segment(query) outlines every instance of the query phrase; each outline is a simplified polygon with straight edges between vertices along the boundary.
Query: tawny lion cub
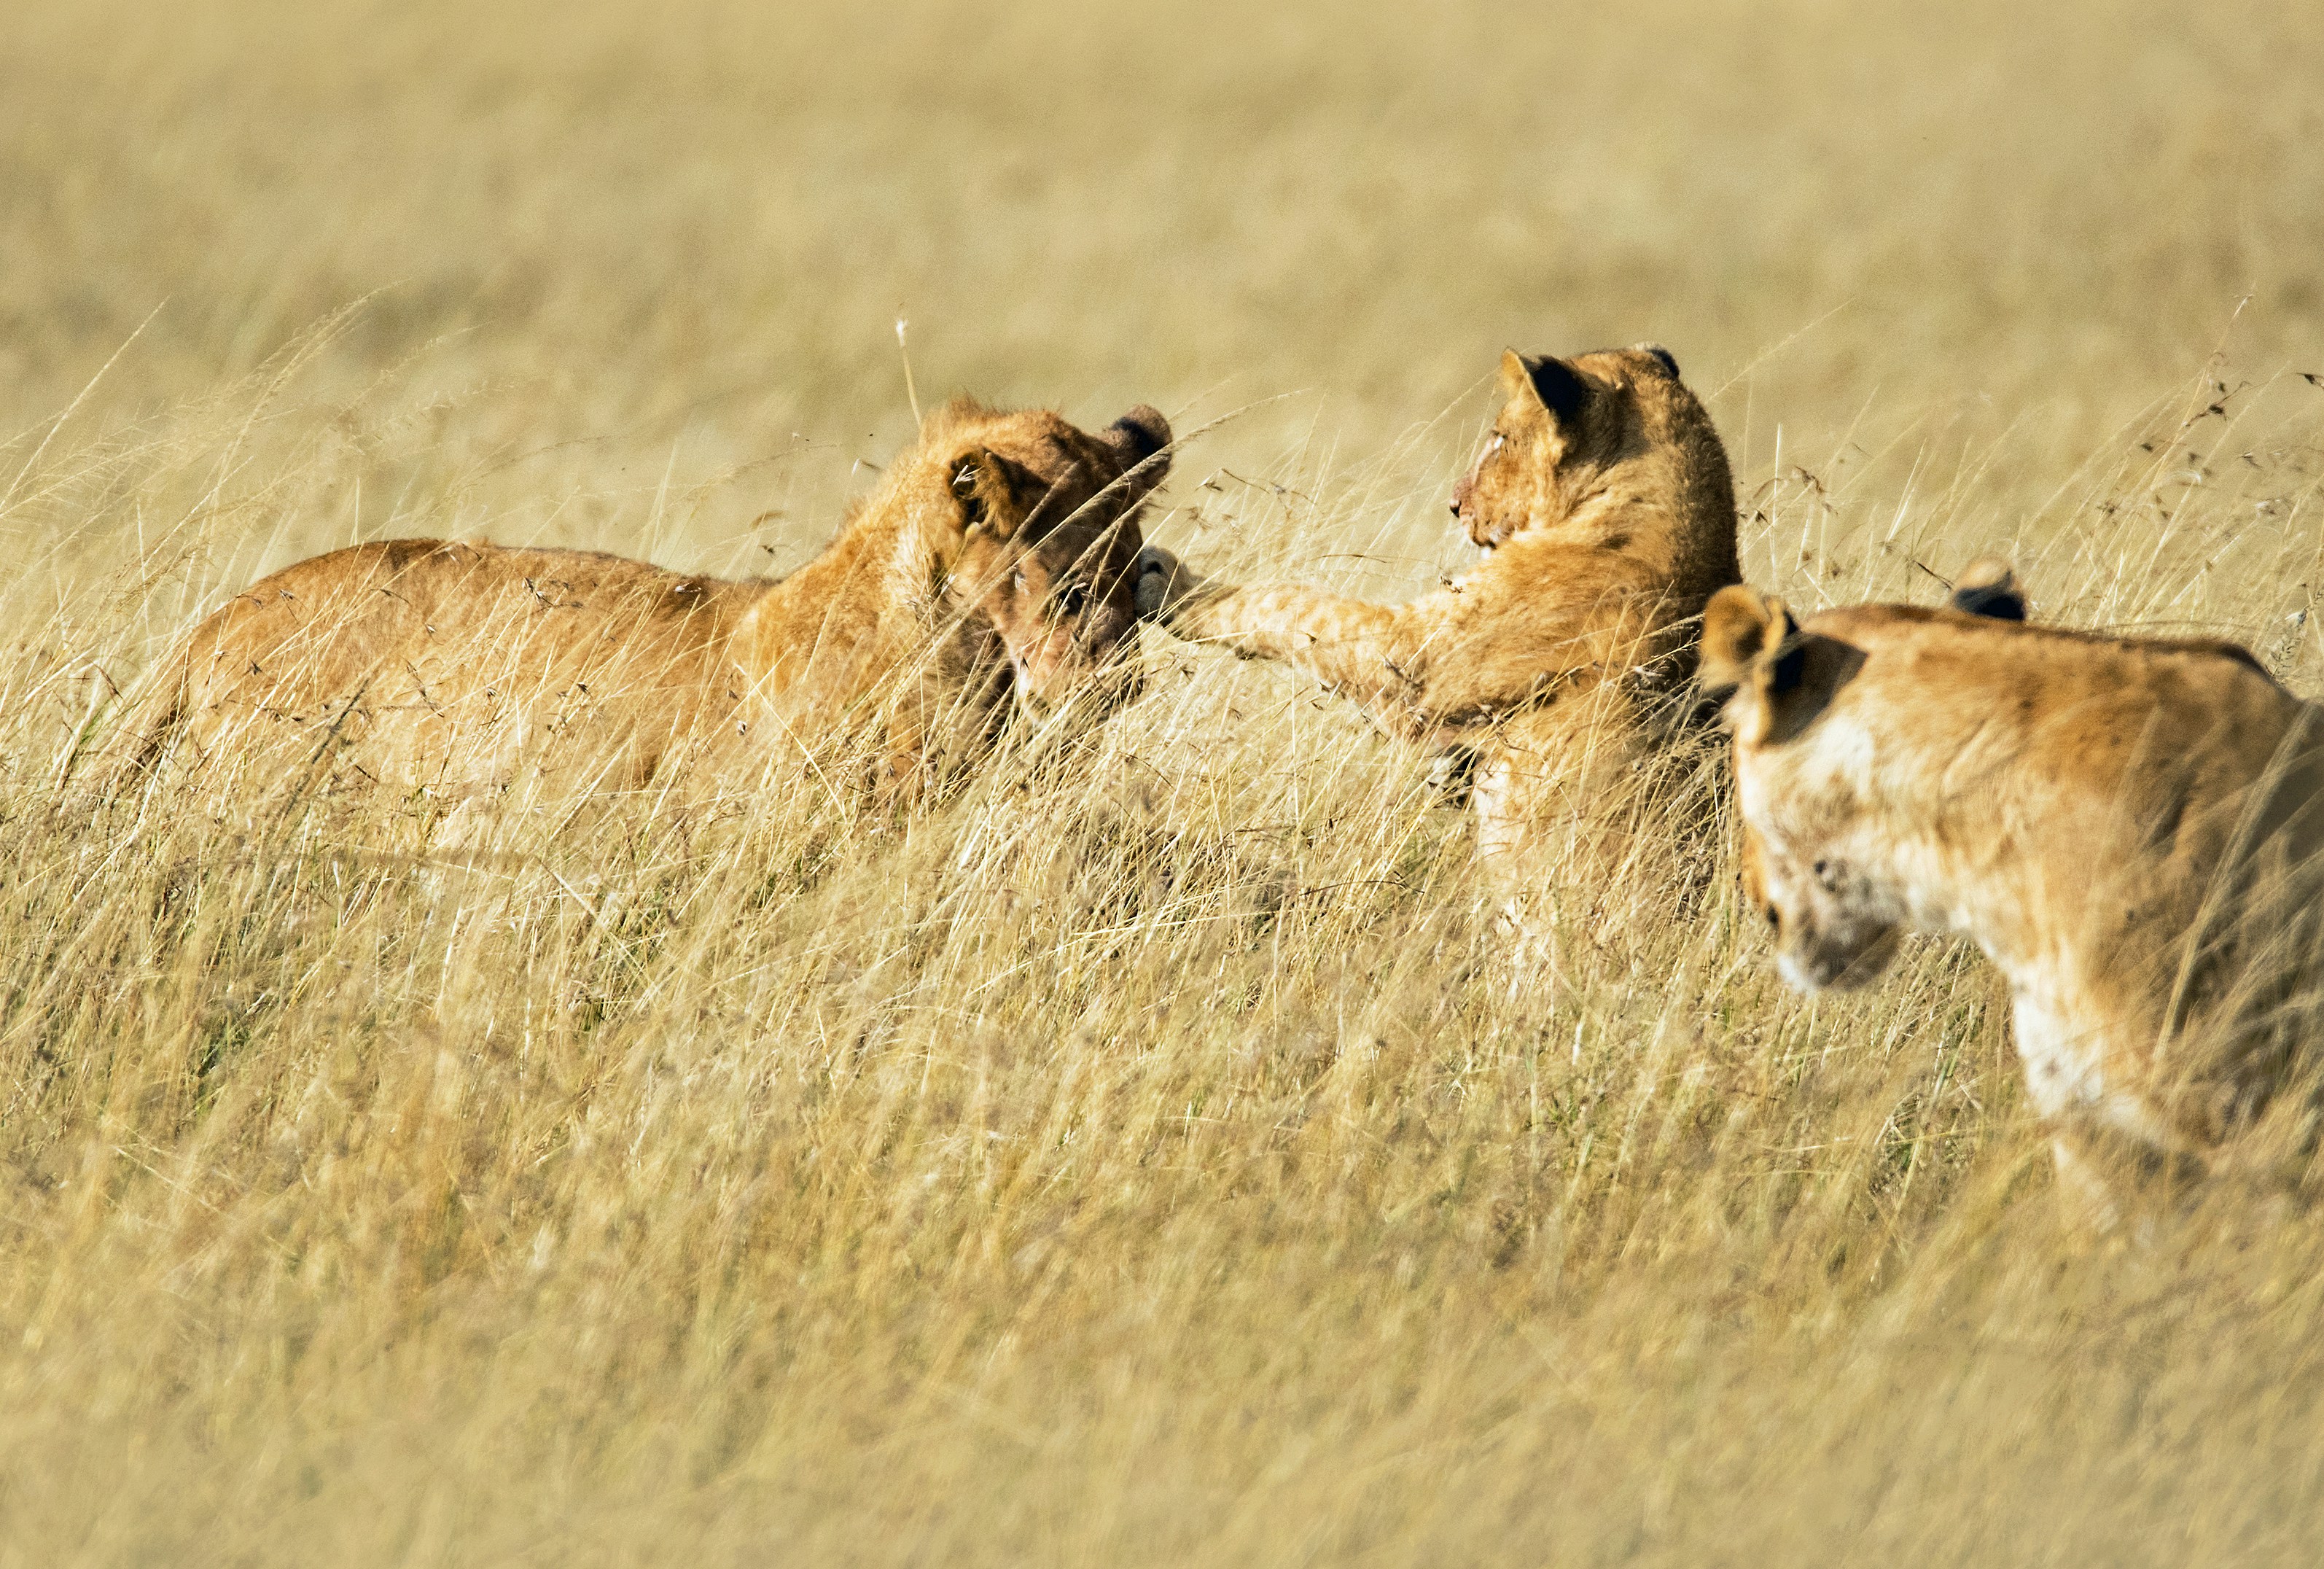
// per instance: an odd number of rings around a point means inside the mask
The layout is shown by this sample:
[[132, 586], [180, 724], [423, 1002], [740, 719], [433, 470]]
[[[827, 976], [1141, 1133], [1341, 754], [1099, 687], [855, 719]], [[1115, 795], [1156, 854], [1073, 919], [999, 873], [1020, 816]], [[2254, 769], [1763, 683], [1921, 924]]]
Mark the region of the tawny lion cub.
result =
[[1508, 870], [1554, 826], [1591, 817], [1609, 789], [1652, 751], [1678, 709], [1691, 709], [1697, 618], [1710, 594], [1738, 578], [1735, 512], [1727, 457], [1711, 421], [1665, 349], [1647, 346], [1560, 358], [1503, 355], [1504, 402], [1478, 463], [1453, 488], [1452, 512], [1489, 558], [1447, 586], [1397, 606], [1366, 603], [1287, 582], [1234, 586], [1204, 578], [1155, 546], [1141, 559], [1138, 604], [1183, 638], [1219, 642], [1245, 657], [1282, 660], [1350, 697], [1392, 734], [1471, 753], [1480, 850]]
[[1132, 582], [1143, 501], [1167, 467], [1168, 423], [1144, 405], [1093, 436], [1047, 411], [1000, 411], [961, 400], [932, 416], [819, 557], [781, 581], [705, 579], [604, 554], [414, 540], [364, 545], [309, 559], [260, 581], [201, 623], [161, 669], [125, 725], [114, 780], [173, 749], [247, 761], [272, 747], [294, 771], [329, 758], [371, 778], [409, 786], [503, 782], [555, 754], [560, 776], [617, 788], [641, 785], [678, 752], [819, 748], [838, 738], [868, 739], [876, 784], [911, 780], [940, 726], [983, 737], [1018, 707], [1101, 712], [1136, 693], [1136, 671], [1118, 657], [1136, 629]]
[[1802, 990], [1863, 984], [1880, 971], [1903, 929], [1966, 935], [1998, 965], [2011, 988], [2015, 1039], [2034, 1102], [2049, 1124], [2061, 1172], [2107, 1214], [2106, 1152], [2198, 1168], [2283, 1084], [2319, 1022], [2312, 988], [2320, 972], [2317, 852], [2324, 846], [2324, 732], [2317, 707], [2285, 692], [2242, 648], [2221, 641], [2116, 637], [2024, 624], [2015, 595], [1972, 587], [1987, 614], [1876, 605], [1832, 610], [1796, 623], [1779, 601], [1738, 586], [1716, 595], [1706, 610], [1700, 679], [1728, 697], [1748, 894], [1766, 914], [1784, 978]]

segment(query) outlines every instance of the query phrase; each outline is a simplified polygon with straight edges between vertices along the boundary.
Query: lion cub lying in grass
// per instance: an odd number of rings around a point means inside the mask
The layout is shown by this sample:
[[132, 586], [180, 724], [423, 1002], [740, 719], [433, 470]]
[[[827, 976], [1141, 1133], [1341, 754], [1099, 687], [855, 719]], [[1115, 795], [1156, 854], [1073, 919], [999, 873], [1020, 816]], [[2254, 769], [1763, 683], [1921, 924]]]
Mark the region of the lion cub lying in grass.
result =
[[1130, 568], [1142, 542], [1137, 517], [1167, 466], [1168, 423], [1142, 405], [1094, 436], [1045, 411], [1005, 412], [959, 401], [933, 416], [819, 556], [781, 581], [697, 578], [605, 554], [415, 540], [368, 544], [309, 559], [255, 584], [201, 623], [159, 671], [123, 728], [109, 783], [182, 747], [193, 761], [276, 752], [293, 774], [329, 761], [401, 786], [493, 785], [552, 766], [584, 786], [637, 788], [680, 752], [819, 752], [836, 739], [865, 743], [878, 786], [912, 781], [942, 725], [985, 738], [1013, 709], [1103, 711], [1136, 694], [1136, 671], [1118, 657], [1136, 629]]
[[1235, 586], [1206, 579], [1150, 546], [1139, 566], [1138, 605], [1182, 637], [1221, 643], [1244, 657], [1282, 660], [1350, 697], [1391, 733], [1459, 753], [1470, 770], [1480, 848], [1512, 881], [1538, 871], [1527, 851], [1555, 853], [1576, 842], [1602, 879], [1618, 861], [1627, 838], [1608, 821], [1620, 783], [1692, 715], [1697, 618], [1709, 595], [1738, 578], [1733, 495], [1726, 453], [1711, 420], [1665, 349], [1647, 346], [1561, 359], [1503, 355], [1504, 402], [1480, 458], [1453, 489], [1452, 512], [1489, 558], [1447, 586], [1399, 605], [1375, 605], [1286, 582]]
[[2324, 713], [2284, 691], [2242, 647], [2217, 641], [2131, 638], [2024, 625], [2015, 595], [1986, 595], [1987, 614], [1869, 604], [1794, 621], [1781, 602], [1738, 586], [1714, 596], [1705, 614], [1700, 679], [1728, 697], [1748, 894], [1771, 925], [1784, 976], [1800, 989], [1861, 985], [1882, 969], [1904, 928], [1972, 938], [2007, 978], [2018, 1051], [2062, 1175], [2107, 1217], [2109, 1164], [2200, 1168], [2300, 1071], [2319, 1020], [2319, 852], [2324, 841]]

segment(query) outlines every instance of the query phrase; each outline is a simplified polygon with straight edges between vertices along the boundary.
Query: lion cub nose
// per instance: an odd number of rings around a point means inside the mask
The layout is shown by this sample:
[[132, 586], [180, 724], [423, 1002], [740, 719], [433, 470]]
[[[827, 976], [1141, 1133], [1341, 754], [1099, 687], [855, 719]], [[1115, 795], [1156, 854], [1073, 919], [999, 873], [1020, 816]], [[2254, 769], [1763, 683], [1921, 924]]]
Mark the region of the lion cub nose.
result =
[[1167, 607], [1171, 582], [1177, 573], [1178, 564], [1175, 557], [1159, 546], [1148, 543], [1141, 550], [1133, 567], [1133, 597], [1137, 614], [1143, 619], [1156, 617]]

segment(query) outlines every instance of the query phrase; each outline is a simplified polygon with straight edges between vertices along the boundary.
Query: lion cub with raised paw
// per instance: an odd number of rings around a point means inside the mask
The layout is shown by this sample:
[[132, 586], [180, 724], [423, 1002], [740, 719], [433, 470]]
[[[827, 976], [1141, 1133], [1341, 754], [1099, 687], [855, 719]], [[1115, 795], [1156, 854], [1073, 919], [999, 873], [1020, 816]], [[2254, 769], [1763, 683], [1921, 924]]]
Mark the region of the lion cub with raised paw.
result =
[[2124, 637], [2023, 624], [2024, 603], [2006, 568], [1988, 568], [1966, 581], [1945, 610], [1868, 604], [1794, 620], [1780, 601], [1742, 586], [1721, 591], [1706, 608], [1700, 674], [1731, 729], [1747, 895], [1766, 917], [1784, 979], [1802, 990], [1864, 985], [1886, 965], [1904, 929], [1967, 936], [1995, 963], [2009, 983], [2016, 1048], [2063, 1177], [2101, 1224], [2111, 1219], [2123, 1171], [2204, 1170], [2291, 1080], [2311, 1069], [2323, 966], [2324, 712], [2284, 690], [2241, 646], [2209, 640]]
[[1452, 511], [1487, 559], [1442, 588], [1399, 605], [1374, 605], [1288, 582], [1233, 586], [1205, 578], [1150, 545], [1140, 560], [1137, 603], [1183, 638], [1220, 643], [1244, 657], [1282, 660], [1360, 704], [1387, 731], [1451, 752], [1468, 774], [1480, 852], [1511, 885], [1523, 886], [1577, 858], [1601, 885], [1611, 878], [1629, 843], [1622, 787], [1695, 716], [1692, 675], [1699, 614], [1711, 593], [1738, 579], [1734, 500], [1727, 457], [1711, 421], [1664, 348], [1644, 346], [1562, 359], [1505, 354], [1500, 370], [1506, 399], [1478, 462], [1454, 486]]
[[782, 580], [706, 579], [602, 553], [412, 540], [362, 545], [309, 559], [261, 580], [203, 621], [157, 671], [115, 743], [106, 789], [180, 751], [192, 765], [231, 759], [259, 776], [295, 779], [320, 771], [406, 787], [497, 787], [550, 770], [584, 787], [640, 788], [680, 755], [744, 761], [851, 745], [878, 788], [909, 787], [947, 735], [984, 742], [1018, 709], [1101, 714], [1136, 695], [1138, 674], [1121, 657], [1136, 629], [1132, 578], [1143, 502], [1167, 468], [1170, 431], [1163, 415], [1141, 405], [1094, 435], [1047, 411], [998, 411], [962, 399], [933, 415], [817, 558]]

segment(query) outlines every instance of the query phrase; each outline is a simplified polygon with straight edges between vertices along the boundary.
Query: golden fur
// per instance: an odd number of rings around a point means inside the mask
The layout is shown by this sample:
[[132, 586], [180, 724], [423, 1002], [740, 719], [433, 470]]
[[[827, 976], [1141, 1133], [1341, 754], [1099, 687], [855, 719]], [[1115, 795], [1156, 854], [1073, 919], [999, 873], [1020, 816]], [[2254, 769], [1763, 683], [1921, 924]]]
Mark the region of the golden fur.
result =
[[1610, 786], [1650, 753], [1674, 702], [1689, 706], [1697, 616], [1710, 594], [1738, 578], [1729, 466], [1714, 427], [1665, 351], [1649, 346], [1558, 359], [1503, 356], [1504, 402], [1480, 458], [1453, 489], [1452, 511], [1488, 559], [1445, 587], [1397, 606], [1367, 603], [1284, 582], [1234, 587], [1205, 579], [1152, 546], [1141, 564], [1138, 603], [1180, 636], [1221, 643], [1245, 657], [1280, 659], [1356, 701], [1391, 733], [1460, 752], [1471, 766], [1481, 852], [1506, 858], [1532, 846], [1546, 825], [1589, 816]]
[[2008, 980], [2017, 1049], [2063, 1173], [2104, 1204], [2103, 1150], [2136, 1154], [2139, 1164], [2199, 1164], [2257, 1114], [2299, 1065], [2296, 1055], [2319, 1021], [2303, 991], [2319, 976], [2316, 856], [2324, 841], [2324, 713], [2284, 690], [2239, 646], [2213, 641], [2118, 637], [2024, 625], [2017, 595], [1965, 582], [1954, 603], [1985, 603], [1987, 614], [1877, 605], [1829, 611], [1795, 623], [1781, 603], [1738, 586], [1716, 595], [1706, 611], [1700, 678], [1728, 696], [1748, 891], [1771, 925], [1784, 975], [1801, 989], [1861, 984], [1879, 972], [1904, 929], [1960, 934], [1974, 940]]
[[158, 672], [123, 730], [111, 781], [180, 747], [194, 760], [274, 751], [294, 774], [341, 768], [408, 787], [501, 785], [522, 770], [582, 771], [586, 782], [632, 787], [652, 778], [679, 751], [755, 753], [869, 739], [874, 771], [890, 784], [912, 780], [943, 726], [976, 740], [1005, 719], [1012, 706], [1101, 711], [1135, 694], [1136, 672], [1117, 657], [1136, 629], [1130, 568], [1141, 543], [1137, 514], [1167, 465], [1167, 421], [1143, 405], [1094, 436], [1045, 411], [1001, 412], [960, 400], [932, 417], [819, 556], [781, 581], [705, 579], [604, 554], [414, 540], [367, 544], [303, 561], [246, 589], [201, 623]]

